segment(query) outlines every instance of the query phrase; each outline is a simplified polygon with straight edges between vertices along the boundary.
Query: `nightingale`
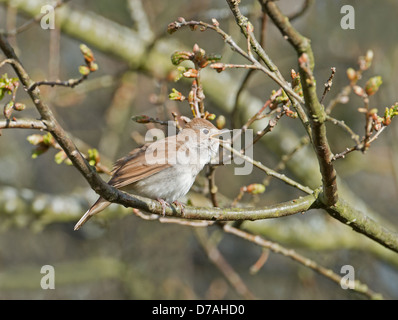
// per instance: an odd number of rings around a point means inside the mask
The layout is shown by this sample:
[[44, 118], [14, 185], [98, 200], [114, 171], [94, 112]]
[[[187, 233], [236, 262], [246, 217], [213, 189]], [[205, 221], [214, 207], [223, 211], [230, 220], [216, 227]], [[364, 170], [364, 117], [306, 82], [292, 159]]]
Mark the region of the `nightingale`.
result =
[[[157, 200], [162, 204], [164, 214], [166, 204], [173, 202], [179, 204], [176, 200], [187, 194], [194, 182], [196, 177], [203, 168], [217, 153], [219, 146], [219, 140], [213, 137], [223, 134], [223, 130], [219, 130], [210, 121], [200, 118], [192, 118], [178, 134], [146, 144], [133, 150], [126, 156], [115, 163], [112, 176], [108, 183], [116, 188], [129, 193]], [[75, 225], [74, 230], [78, 230], [82, 225], [94, 215], [102, 211], [112, 203], [100, 197]]]

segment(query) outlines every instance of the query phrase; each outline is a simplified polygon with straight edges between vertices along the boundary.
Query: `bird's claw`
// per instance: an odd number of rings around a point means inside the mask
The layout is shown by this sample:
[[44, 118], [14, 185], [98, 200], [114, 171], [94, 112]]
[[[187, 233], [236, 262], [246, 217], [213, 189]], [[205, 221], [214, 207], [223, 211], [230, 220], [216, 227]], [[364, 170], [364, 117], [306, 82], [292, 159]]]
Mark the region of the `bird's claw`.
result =
[[176, 200], [172, 202], [174, 203], [173, 204], [179, 207], [180, 208], [182, 217], [184, 217], [185, 213], [185, 205], [180, 202]]
[[159, 198], [159, 199], [156, 200], [161, 204], [162, 208], [162, 214], [163, 218], [165, 216], [166, 206], [170, 207], [170, 204], [164, 200]]
[[[162, 208], [162, 214], [163, 218], [165, 216], [166, 206], [169, 207], [170, 207], [170, 204], [164, 200], [159, 198], [159, 199], [156, 200], [161, 204]], [[179, 207], [181, 212], [181, 214], [183, 217], [185, 213], [184, 208], [185, 210], [185, 205], [180, 202], [176, 200], [172, 202], [174, 205]]]

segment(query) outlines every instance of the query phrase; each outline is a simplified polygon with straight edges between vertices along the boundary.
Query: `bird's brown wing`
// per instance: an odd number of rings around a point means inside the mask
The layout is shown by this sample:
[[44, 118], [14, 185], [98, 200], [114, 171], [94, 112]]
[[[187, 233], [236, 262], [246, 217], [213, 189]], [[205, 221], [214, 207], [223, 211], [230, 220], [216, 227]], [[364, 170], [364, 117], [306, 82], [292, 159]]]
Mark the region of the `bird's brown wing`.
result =
[[[108, 183], [117, 188], [122, 188], [142, 179], [146, 178], [171, 166], [172, 165], [168, 159], [168, 150], [170, 143], [174, 148], [177, 147], [176, 140], [168, 138], [163, 139], [133, 150], [125, 157], [120, 159], [115, 163], [113, 177]], [[158, 163], [153, 163], [154, 158], [147, 160], [151, 155], [155, 157]]]

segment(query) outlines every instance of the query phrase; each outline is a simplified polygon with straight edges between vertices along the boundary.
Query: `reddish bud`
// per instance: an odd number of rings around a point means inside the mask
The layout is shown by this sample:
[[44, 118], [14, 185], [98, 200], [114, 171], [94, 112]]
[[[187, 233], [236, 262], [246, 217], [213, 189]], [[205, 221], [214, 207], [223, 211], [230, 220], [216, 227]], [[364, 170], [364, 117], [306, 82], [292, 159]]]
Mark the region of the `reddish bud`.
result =
[[188, 69], [187, 71], [183, 73], [183, 76], [187, 78], [197, 78], [198, 74], [198, 70], [194, 69]]
[[258, 184], [254, 183], [256, 184], [250, 184], [246, 189], [247, 192], [253, 194], [259, 194], [264, 193], [265, 189], [265, 186], [262, 184]]
[[14, 108], [16, 111], [23, 111], [26, 107], [26, 105], [22, 103], [15, 103]]
[[133, 116], [131, 119], [136, 122], [139, 123], [143, 124], [151, 122], [150, 121], [150, 117], [146, 115], [139, 115], [137, 116]]
[[193, 47], [193, 51], [195, 54], [199, 52], [201, 50], [198, 44], [196, 42]]
[[177, 31], [179, 27], [177, 25], [175, 22], [173, 22], [169, 24], [167, 28], [167, 32], [170, 34], [172, 34]]
[[308, 54], [304, 53], [301, 55], [300, 56], [298, 60], [300, 66], [307, 64], [309, 60]]
[[4, 116], [6, 119], [10, 119], [13, 109], [14, 105], [14, 102], [13, 101], [9, 101], [4, 107], [3, 112]]
[[86, 62], [89, 63], [95, 60], [93, 53], [89, 47], [84, 44], [81, 44], [80, 46], [80, 50], [82, 53]]
[[252, 33], [254, 30], [254, 26], [249, 22], [248, 21], [247, 26], [246, 28], [248, 33]]
[[392, 117], [388, 116], [384, 118], [383, 119], [383, 123], [382, 121], [383, 125], [388, 126], [391, 122], [391, 118]]
[[177, 65], [186, 60], [191, 60], [193, 57], [193, 53], [186, 51], [177, 51], [173, 53], [171, 57], [171, 62], [175, 65]]
[[225, 70], [226, 68], [224, 64], [225, 63], [214, 63], [210, 65], [211, 68], [215, 70], [219, 73]]

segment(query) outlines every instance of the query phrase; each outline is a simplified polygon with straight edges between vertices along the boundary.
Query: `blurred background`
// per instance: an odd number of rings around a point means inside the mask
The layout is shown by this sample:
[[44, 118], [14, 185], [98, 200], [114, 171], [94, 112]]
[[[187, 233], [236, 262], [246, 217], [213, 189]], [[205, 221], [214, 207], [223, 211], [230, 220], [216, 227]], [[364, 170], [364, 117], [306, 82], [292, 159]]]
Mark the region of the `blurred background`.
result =
[[[36, 131], [3, 129], [0, 138], [0, 299], [240, 299], [254, 297], [261, 299], [363, 299], [361, 295], [347, 290], [284, 256], [263, 250], [254, 244], [221, 232], [217, 227], [201, 228], [143, 220], [121, 206], [113, 205], [75, 233], [73, 226], [97, 196], [74, 167], [54, 162], [55, 150], [51, 150], [32, 160], [33, 147], [26, 139]], [[221, 54], [223, 63], [246, 63], [243, 59], [231, 50], [216, 33], [183, 29], [171, 35], [166, 33], [167, 25], [180, 17], [211, 22], [211, 17], [245, 49], [246, 41], [237, 27], [225, 1], [205, 0], [147, 0], [115, 1], [71, 0], [56, 10], [55, 29], [42, 29], [38, 22], [9, 39], [33, 80], [79, 78], [78, 66], [85, 63], [78, 47], [83, 42], [93, 50], [99, 69], [76, 88], [40, 87], [43, 97], [81, 150], [98, 148], [102, 164], [111, 167], [113, 162], [141, 144], [146, 130], [153, 126], [131, 122], [131, 116], [144, 114], [169, 121], [172, 111], [190, 117], [188, 102], [178, 103], [167, 100], [172, 87], [188, 95], [191, 83], [172, 80], [174, 67], [169, 59], [173, 51], [191, 49], [195, 42], [209, 53]], [[302, 34], [311, 39], [316, 63], [315, 72], [320, 97], [332, 66], [337, 70], [331, 90], [325, 98], [325, 106], [349, 83], [345, 73], [348, 67], [358, 68], [358, 57], [371, 50], [375, 53], [372, 65], [364, 74], [359, 84], [376, 75], [382, 76], [383, 84], [370, 101], [371, 108], [378, 108], [380, 115], [398, 100], [398, 27], [397, 23], [398, 3], [392, 0], [375, 1], [367, 0], [349, 1], [355, 10], [355, 30], [343, 30], [339, 24], [344, 15], [339, 11], [347, 1], [309, 1], [310, 7], [292, 23]], [[398, 299], [398, 256], [319, 211], [312, 210], [305, 214], [281, 219], [243, 223], [242, 227], [295, 250], [339, 274], [343, 265], [353, 265], [356, 278], [389, 299]], [[398, 125], [393, 121], [366, 153], [353, 153], [336, 162], [341, 196], [391, 230], [398, 230]], [[204, 70], [203, 76], [206, 110], [226, 117], [226, 127], [244, 124], [279, 87], [263, 74], [253, 73], [238, 104], [234, 108], [236, 92], [246, 74], [246, 70], [228, 70], [220, 74], [212, 70]], [[305, 133], [299, 120], [284, 117], [273, 131], [255, 145], [254, 158], [272, 168], [288, 153], [296, 147]], [[289, 80], [291, 68], [297, 70], [297, 54], [268, 20], [264, 48], [285, 78]], [[238, 195], [241, 187], [253, 183], [263, 183], [266, 176], [256, 168], [250, 176], [234, 176], [233, 165], [219, 167], [215, 174], [221, 202], [227, 204]], [[38, 14], [47, 1], [0, 1], [0, 29], [13, 30]], [[284, 173], [305, 185], [316, 187], [320, 184], [317, 162], [309, 146], [300, 149], [288, 163]], [[257, 206], [272, 204], [296, 198], [300, 192], [274, 179], [263, 194], [255, 196], [245, 195], [241, 202]], [[333, 117], [343, 120], [362, 136], [364, 131], [364, 116], [356, 110], [363, 105], [361, 99], [352, 95], [347, 104], [338, 104], [333, 111]], [[248, 289], [245, 294], [239, 293], [219, 266], [210, 260], [206, 248], [216, 248]], [[187, 197], [195, 206], [210, 206], [205, 169]], [[346, 132], [330, 123], [327, 130], [332, 150], [337, 153], [354, 144]], [[257, 33], [260, 28], [261, 9], [257, 1], [241, 0], [241, 10], [252, 22]], [[40, 286], [42, 265], [52, 265], [55, 271], [55, 290], [43, 290]], [[39, 118], [38, 112], [20, 87], [16, 100], [27, 104], [27, 109], [17, 116]], [[277, 3], [285, 13], [290, 15], [300, 11], [306, 1], [282, 0]], [[260, 257], [268, 254], [267, 260], [257, 272], [250, 272]], [[15, 76], [10, 66], [3, 66], [0, 73]]]

